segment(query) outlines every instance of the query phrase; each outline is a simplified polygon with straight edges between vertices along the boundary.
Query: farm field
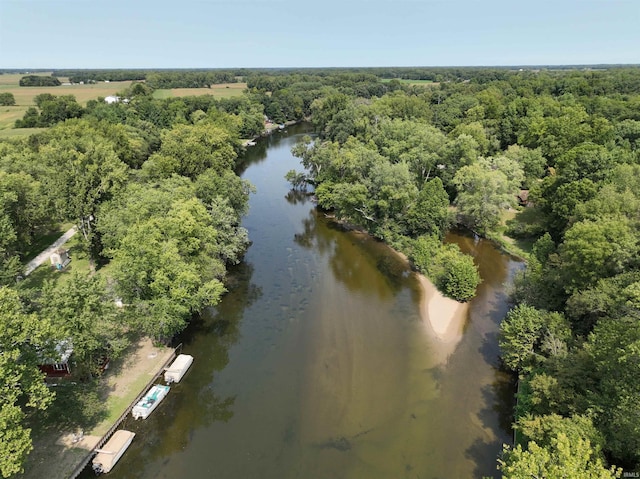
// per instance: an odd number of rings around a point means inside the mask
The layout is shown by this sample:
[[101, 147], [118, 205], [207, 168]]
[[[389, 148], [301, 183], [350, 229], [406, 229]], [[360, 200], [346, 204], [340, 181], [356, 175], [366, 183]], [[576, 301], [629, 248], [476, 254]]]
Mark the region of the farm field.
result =
[[[128, 87], [132, 83], [128, 81], [92, 84], [82, 85], [77, 84], [71, 85], [63, 85], [55, 87], [19, 87], [19, 81], [23, 74], [1, 74], [0, 79], [0, 93], [12, 93], [16, 101], [16, 106], [0, 106], [0, 131], [12, 129], [16, 119], [21, 119], [28, 108], [35, 105], [34, 99], [38, 94], [49, 93], [57, 96], [66, 95], [73, 95], [80, 104], [84, 106], [89, 100], [114, 94]], [[0, 137], [15, 136], [21, 136], [20, 134], [14, 135], [0, 134]], [[60, 77], [62, 83], [68, 79]], [[40, 74], [38, 75], [48, 75], [46, 73]]]
[[186, 88], [164, 89], [158, 89], [153, 93], [153, 97], [159, 99], [188, 96], [211, 95], [220, 98], [227, 98], [240, 96], [246, 88], [246, 83], [226, 83], [222, 84], [212, 84], [210, 88]]
[[[19, 87], [19, 81], [23, 74], [5, 74], [0, 76], [0, 93], [12, 92], [16, 100], [16, 106], [33, 106], [35, 96], [44, 93], [49, 93], [57, 96], [64, 95], [74, 95], [80, 104], [85, 105], [88, 100], [95, 99], [100, 96], [104, 97], [118, 92], [128, 87], [132, 81], [113, 82], [107, 83], [101, 82], [94, 84], [90, 84], [82, 85], [78, 84], [70, 85], [63, 85], [55, 87]], [[60, 77], [60, 82], [67, 82], [66, 78]]]

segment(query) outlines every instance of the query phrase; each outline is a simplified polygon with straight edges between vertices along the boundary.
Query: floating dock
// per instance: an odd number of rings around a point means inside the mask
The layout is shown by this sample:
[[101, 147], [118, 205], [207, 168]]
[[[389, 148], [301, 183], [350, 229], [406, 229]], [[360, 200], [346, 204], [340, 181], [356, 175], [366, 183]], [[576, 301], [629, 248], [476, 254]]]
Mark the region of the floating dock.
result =
[[136, 433], [124, 430], [118, 430], [113, 435], [109, 441], [100, 449], [96, 449], [97, 454], [92, 461], [92, 468], [97, 473], [109, 473], [130, 445]]
[[181, 380], [193, 362], [193, 356], [184, 354], [180, 354], [170, 366], [165, 370], [164, 377], [166, 383], [170, 384], [174, 382], [177, 383]]

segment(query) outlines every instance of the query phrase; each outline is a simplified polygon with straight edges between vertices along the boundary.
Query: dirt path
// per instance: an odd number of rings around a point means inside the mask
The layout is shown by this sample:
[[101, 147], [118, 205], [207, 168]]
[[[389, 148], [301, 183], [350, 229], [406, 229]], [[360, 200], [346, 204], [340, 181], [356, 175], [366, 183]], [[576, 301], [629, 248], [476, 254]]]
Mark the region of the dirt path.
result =
[[42, 252], [27, 264], [24, 271], [24, 275], [27, 276], [32, 273], [35, 269], [48, 259], [53, 252], [68, 241], [72, 237], [77, 233], [77, 228], [78, 227], [74, 226], [66, 232], [57, 240], [50, 246]]
[[90, 431], [75, 430], [71, 431], [53, 431], [34, 438], [34, 449], [29, 456], [25, 469], [25, 474], [19, 477], [38, 479], [45, 477], [49, 479], [65, 479], [76, 468], [149, 382], [159, 371], [173, 353], [173, 348], [155, 347], [150, 339], [145, 338], [132, 346], [124, 357], [108, 369], [103, 377], [102, 393], [108, 412], [108, 417]]

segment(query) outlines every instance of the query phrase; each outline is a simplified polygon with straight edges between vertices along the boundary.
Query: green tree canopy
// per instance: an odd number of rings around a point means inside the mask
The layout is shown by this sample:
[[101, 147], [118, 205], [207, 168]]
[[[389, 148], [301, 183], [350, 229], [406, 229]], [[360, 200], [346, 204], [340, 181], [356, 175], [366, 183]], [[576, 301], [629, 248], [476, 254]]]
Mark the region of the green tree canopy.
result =
[[4, 92], [0, 94], [0, 105], [3, 106], [12, 106], [16, 104], [15, 98], [12, 92]]
[[0, 287], [0, 472], [3, 477], [9, 477], [22, 471], [24, 462], [32, 447], [30, 431], [24, 424], [27, 411], [35, 409], [46, 409], [53, 398], [53, 394], [46, 386], [43, 380], [44, 375], [38, 370], [38, 364], [42, 361], [42, 357], [52, 353], [52, 340], [56, 337], [49, 321], [39, 319], [36, 315], [27, 313], [16, 291], [5, 287]]
[[499, 468], [505, 479], [529, 479], [533, 478], [556, 479], [612, 479], [621, 477], [622, 471], [614, 468], [607, 469], [594, 451], [589, 441], [581, 439], [572, 443], [564, 433], [559, 433], [556, 438], [552, 439], [549, 447], [542, 447], [532, 440], [525, 451], [519, 444], [515, 449], [511, 449], [505, 446], [502, 459], [499, 459]]

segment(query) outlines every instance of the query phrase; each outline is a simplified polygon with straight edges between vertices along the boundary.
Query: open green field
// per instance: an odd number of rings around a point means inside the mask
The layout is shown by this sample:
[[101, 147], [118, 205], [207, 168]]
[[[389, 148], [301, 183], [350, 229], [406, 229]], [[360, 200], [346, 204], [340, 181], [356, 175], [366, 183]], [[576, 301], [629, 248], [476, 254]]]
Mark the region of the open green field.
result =
[[240, 96], [246, 88], [246, 83], [226, 83], [224, 84], [212, 84], [210, 88], [187, 88], [161, 89], [154, 91], [153, 96], [154, 98], [161, 99], [177, 97], [207, 95], [212, 95], [219, 98], [227, 98]]

